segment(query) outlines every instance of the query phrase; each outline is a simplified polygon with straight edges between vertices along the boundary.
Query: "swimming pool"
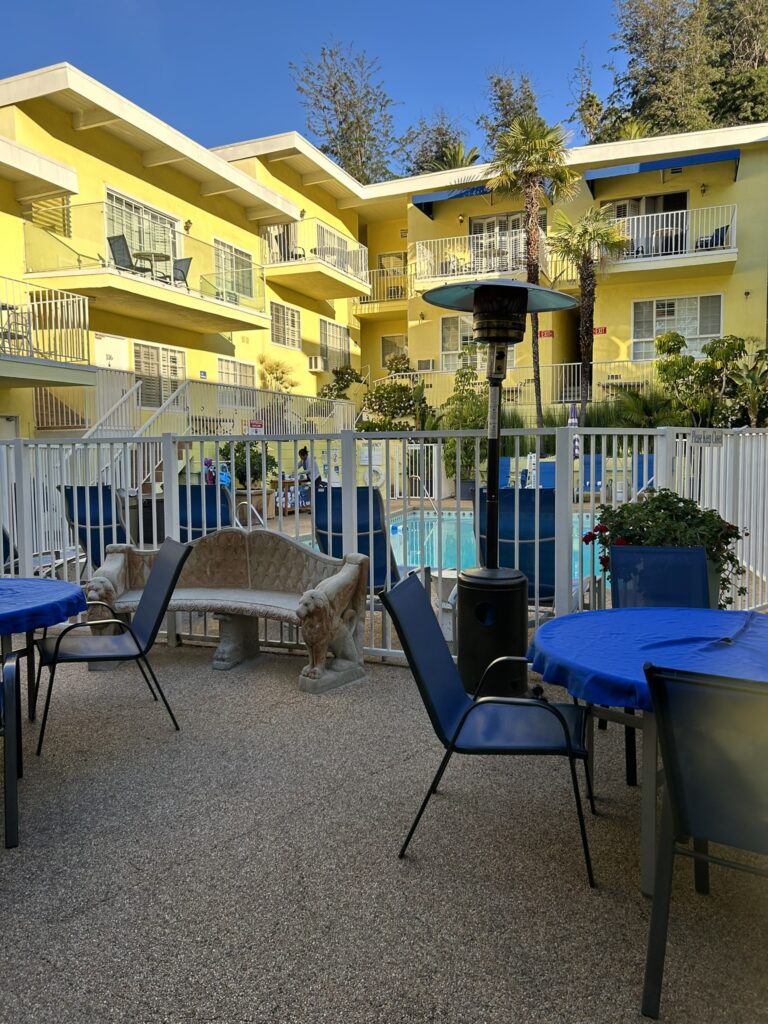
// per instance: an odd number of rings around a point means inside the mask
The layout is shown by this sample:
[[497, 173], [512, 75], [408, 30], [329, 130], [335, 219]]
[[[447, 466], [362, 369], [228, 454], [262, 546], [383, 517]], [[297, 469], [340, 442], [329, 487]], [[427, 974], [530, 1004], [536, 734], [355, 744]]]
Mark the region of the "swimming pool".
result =
[[[469, 568], [478, 565], [475, 542], [473, 511], [444, 511], [440, 514], [434, 511], [422, 511], [409, 510], [406, 522], [402, 513], [391, 516], [390, 524], [391, 544], [397, 564], [414, 566], [427, 565], [436, 569], [439, 565], [444, 569]], [[572, 514], [572, 577], [578, 578], [579, 551], [582, 546], [581, 538], [580, 515]], [[589, 561], [584, 551], [583, 576], [590, 574]], [[590, 517], [585, 514], [582, 521], [584, 531], [590, 526]], [[407, 552], [403, 551], [407, 535]]]

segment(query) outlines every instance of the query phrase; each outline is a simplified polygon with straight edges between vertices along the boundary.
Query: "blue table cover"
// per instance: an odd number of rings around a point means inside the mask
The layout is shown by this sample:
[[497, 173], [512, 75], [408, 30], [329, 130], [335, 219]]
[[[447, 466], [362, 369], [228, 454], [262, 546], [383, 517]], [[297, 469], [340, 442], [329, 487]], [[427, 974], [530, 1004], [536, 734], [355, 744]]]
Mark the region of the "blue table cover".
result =
[[63, 581], [37, 578], [10, 577], [0, 579], [0, 635], [7, 636], [16, 633], [23, 633], [59, 623], [78, 613], [86, 610], [86, 600], [81, 586]]
[[563, 686], [574, 696], [589, 702], [614, 707], [653, 710], [643, 671], [644, 663], [717, 675], [768, 682], [768, 615], [752, 612], [673, 608], [632, 608], [577, 613], [553, 619], [539, 627], [527, 653], [534, 671], [540, 673], [546, 682]]

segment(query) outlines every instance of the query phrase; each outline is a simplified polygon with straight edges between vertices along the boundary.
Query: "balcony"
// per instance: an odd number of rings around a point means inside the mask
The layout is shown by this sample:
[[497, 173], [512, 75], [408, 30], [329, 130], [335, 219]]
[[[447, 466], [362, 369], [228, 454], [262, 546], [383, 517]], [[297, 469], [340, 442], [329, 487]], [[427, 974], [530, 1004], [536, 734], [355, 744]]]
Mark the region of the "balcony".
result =
[[[605, 267], [606, 272], [613, 273], [680, 268], [687, 273], [689, 268], [735, 262], [737, 255], [737, 205], [724, 205], [712, 207], [618, 218], [613, 221], [628, 240], [626, 250], [621, 256], [609, 258]], [[578, 282], [578, 274], [574, 265], [550, 255], [548, 259], [548, 275], [555, 286], [565, 288]]]
[[291, 224], [270, 226], [262, 229], [263, 257], [268, 280], [320, 300], [356, 297], [369, 294], [368, 249], [353, 239], [342, 234], [320, 220], [310, 218]]
[[36, 286], [26, 282], [0, 277], [0, 380], [11, 386], [19, 387], [49, 384], [74, 385], [91, 384], [95, 382], [94, 369], [89, 365], [88, 332], [88, 300], [83, 296]]
[[361, 295], [353, 306], [353, 312], [358, 318], [372, 320], [386, 320], [397, 318], [399, 314], [406, 314], [408, 297], [412, 294], [413, 281], [412, 275], [404, 269], [379, 269], [369, 271], [370, 295]]
[[[593, 363], [590, 402], [599, 403], [613, 400], [616, 387], [640, 391], [646, 390], [653, 385], [655, 378], [655, 364], [653, 360], [641, 361], [620, 360]], [[540, 368], [543, 407], [577, 403], [580, 399], [581, 363], [558, 364], [542, 364]], [[523, 410], [535, 408], [534, 378], [532, 364], [511, 367], [503, 384], [502, 400]], [[451, 371], [426, 371], [426, 372], [395, 375], [399, 378], [424, 385], [426, 401], [434, 408], [440, 408], [453, 393], [455, 372]], [[484, 382], [481, 376], [477, 386], [481, 388]]]
[[44, 284], [65, 282], [69, 290], [91, 298], [92, 308], [169, 325], [200, 334], [266, 327], [264, 269], [247, 254], [223, 243], [215, 247], [173, 227], [175, 223], [159, 215], [147, 216], [108, 203], [76, 204], [46, 224], [28, 222], [24, 224], [27, 274]]
[[414, 255], [414, 274], [415, 284], [422, 288], [430, 282], [456, 278], [507, 275], [518, 277], [526, 274], [525, 231], [520, 230], [488, 234], [468, 235], [415, 242]]

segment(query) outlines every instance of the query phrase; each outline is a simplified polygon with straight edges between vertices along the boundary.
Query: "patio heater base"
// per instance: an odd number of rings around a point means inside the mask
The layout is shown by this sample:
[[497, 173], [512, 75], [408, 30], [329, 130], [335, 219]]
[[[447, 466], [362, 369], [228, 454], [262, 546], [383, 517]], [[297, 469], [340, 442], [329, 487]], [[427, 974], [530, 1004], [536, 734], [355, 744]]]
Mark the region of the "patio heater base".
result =
[[[488, 665], [496, 658], [512, 655], [525, 656], [528, 645], [528, 580], [520, 570], [505, 568], [474, 568], [460, 572], [458, 577], [457, 596], [458, 668], [467, 693], [474, 693]], [[527, 666], [523, 662], [519, 665], [506, 665], [486, 681], [482, 696], [521, 696], [527, 692]]]

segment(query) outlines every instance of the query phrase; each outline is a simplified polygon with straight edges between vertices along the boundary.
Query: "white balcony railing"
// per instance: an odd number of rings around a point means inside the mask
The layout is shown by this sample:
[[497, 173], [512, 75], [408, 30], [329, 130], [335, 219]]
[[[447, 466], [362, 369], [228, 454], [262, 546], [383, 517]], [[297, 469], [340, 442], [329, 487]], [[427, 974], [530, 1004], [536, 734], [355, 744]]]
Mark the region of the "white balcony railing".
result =
[[404, 301], [409, 297], [410, 290], [409, 285], [409, 274], [405, 269], [399, 270], [376, 269], [369, 271], [369, 282], [371, 290], [370, 296], [360, 296], [357, 301], [362, 305], [385, 302]]
[[4, 356], [32, 358], [80, 364], [88, 362], [88, 298], [53, 289], [35, 287], [29, 283], [0, 277], [0, 353]]
[[417, 281], [433, 279], [506, 273], [515, 274], [524, 273], [526, 268], [525, 243], [525, 232], [520, 230], [489, 234], [460, 236], [419, 241], [414, 244], [414, 273]]
[[663, 213], [657, 213], [616, 219], [615, 224], [628, 239], [627, 249], [620, 261], [659, 257], [666, 257], [708, 253], [714, 251], [735, 250], [737, 245], [736, 232], [737, 205], [717, 206]]
[[[655, 364], [653, 360], [639, 361], [622, 360], [592, 363], [591, 402], [605, 402], [616, 398], [616, 389], [620, 387], [638, 391], [647, 390], [655, 382]], [[581, 385], [581, 363], [564, 363], [560, 364], [543, 364], [540, 368], [543, 406], [559, 405], [579, 401]], [[512, 366], [503, 382], [502, 401], [521, 407], [535, 407], [534, 378], [532, 365]], [[440, 408], [453, 393], [455, 373], [451, 371], [426, 371], [400, 375], [396, 378], [424, 385], [427, 402], [434, 408]], [[478, 389], [484, 385], [481, 377], [477, 385]]]
[[289, 264], [319, 261], [339, 271], [366, 283], [368, 279], [368, 251], [366, 247], [314, 217], [283, 225], [271, 225], [262, 229], [263, 261], [269, 265]]

